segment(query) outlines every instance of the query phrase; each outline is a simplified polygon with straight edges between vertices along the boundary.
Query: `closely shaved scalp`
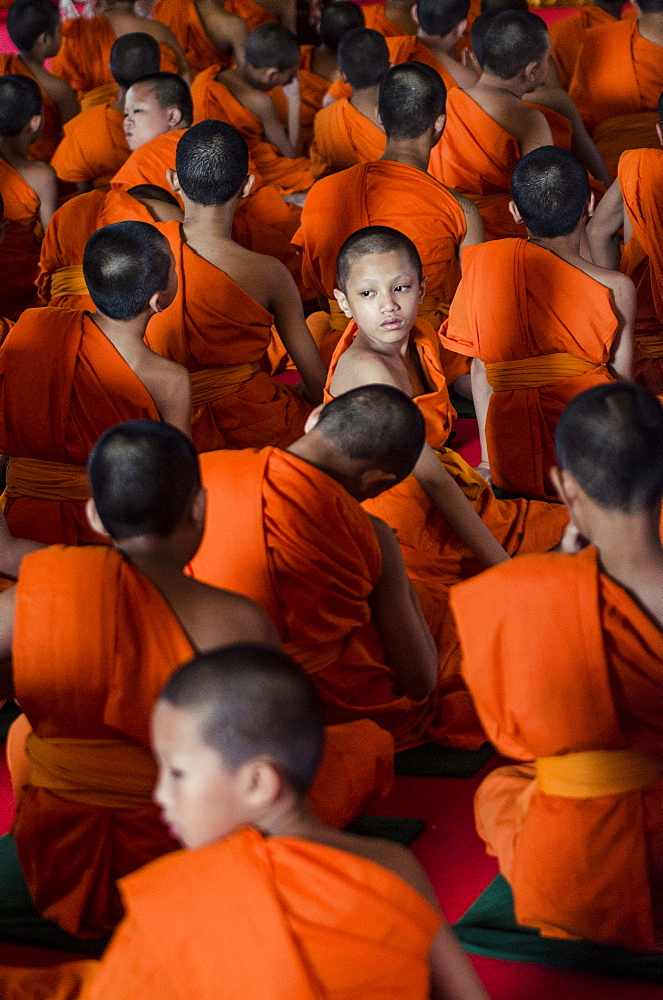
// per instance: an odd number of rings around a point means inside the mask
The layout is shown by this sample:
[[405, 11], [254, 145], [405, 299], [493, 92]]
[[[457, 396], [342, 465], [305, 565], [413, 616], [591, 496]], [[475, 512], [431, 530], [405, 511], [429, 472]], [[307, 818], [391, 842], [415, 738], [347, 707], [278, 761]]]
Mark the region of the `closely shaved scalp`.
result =
[[160, 697], [168, 705], [195, 713], [199, 720], [199, 735], [202, 742], [216, 750], [227, 768], [233, 770], [258, 757], [265, 757], [271, 760], [289, 787], [299, 796], [304, 796], [314, 780], [324, 749], [324, 725], [321, 711], [312, 683], [307, 675], [281, 652], [259, 644], [246, 643], [227, 647], [199, 656], [178, 670], [167, 683]]
[[642, 386], [620, 381], [593, 387], [574, 398], [563, 411], [555, 435], [557, 459], [560, 468], [568, 470], [591, 499], [602, 508], [628, 514], [657, 510], [663, 497], [663, 408], [654, 394]]
[[431, 128], [439, 116], [446, 113], [446, 87], [438, 73], [431, 67], [418, 62], [405, 62], [392, 67], [385, 77], [380, 87], [378, 106], [380, 118], [388, 139], [402, 140], [418, 138]]
[[20, 51], [29, 52], [33, 47], [41, 34], [55, 35], [60, 21], [59, 5], [51, 0], [14, 0], [7, 14], [6, 27], [11, 40]]
[[569, 150], [554, 146], [542, 146], [525, 155], [516, 165], [511, 175], [511, 185], [514, 201], [529, 231], [536, 237], [552, 238], [572, 233], [584, 215], [590, 195], [589, 177], [586, 169]]
[[508, 10], [500, 13], [491, 20], [484, 35], [482, 44], [483, 68], [501, 79], [508, 80], [513, 79], [530, 63], [539, 61], [550, 46], [550, 40], [547, 28], [543, 20], [537, 15], [528, 11]]
[[336, 51], [342, 38], [351, 30], [364, 27], [365, 21], [364, 15], [360, 6], [350, 0], [334, 0], [323, 9], [319, 31], [321, 42], [331, 50]]
[[42, 113], [42, 98], [39, 86], [34, 78], [19, 74], [8, 74], [0, 76], [0, 136], [7, 137], [17, 135], [28, 125], [32, 118]]
[[176, 169], [180, 185], [187, 198], [194, 203], [206, 206], [225, 204], [240, 191], [247, 177], [249, 162], [247, 142], [233, 126], [221, 121], [207, 120], [189, 128], [180, 139], [176, 153]]
[[153, 36], [142, 32], [132, 32], [121, 36], [116, 39], [111, 50], [110, 61], [110, 70], [113, 77], [120, 87], [126, 90], [139, 80], [149, 74], [159, 74], [161, 56], [159, 43]]
[[245, 48], [245, 57], [248, 64], [256, 69], [275, 68], [281, 71], [292, 69], [298, 66], [301, 56], [300, 48], [295, 34], [283, 25], [270, 23], [261, 25], [248, 35]]
[[389, 52], [385, 38], [382, 34], [372, 29], [362, 27], [349, 31], [342, 39], [338, 48], [337, 56], [340, 69], [345, 75], [353, 91], [365, 89], [379, 85], [390, 69]]
[[447, 35], [463, 21], [467, 18], [470, 6], [470, 0], [418, 0], [417, 7], [417, 16], [421, 29], [428, 35], [443, 37]]
[[369, 226], [357, 231], [345, 240], [339, 252], [336, 264], [337, 285], [345, 294], [352, 267], [356, 261], [367, 255], [395, 252], [402, 255], [418, 276], [418, 280], [422, 281], [422, 268], [421, 259], [415, 244], [404, 234], [390, 227], [382, 226]]
[[176, 74], [165, 72], [159, 72], [141, 76], [135, 83], [149, 85], [153, 90], [157, 102], [162, 111], [172, 108], [180, 109], [182, 120], [178, 127], [182, 128], [189, 127], [193, 120], [193, 103], [189, 86], [181, 77]]
[[90, 297], [101, 313], [119, 322], [133, 319], [146, 309], [153, 295], [168, 288], [172, 256], [167, 239], [155, 226], [141, 221], [123, 221], [106, 226], [96, 231], [87, 241], [83, 261], [83, 273]]

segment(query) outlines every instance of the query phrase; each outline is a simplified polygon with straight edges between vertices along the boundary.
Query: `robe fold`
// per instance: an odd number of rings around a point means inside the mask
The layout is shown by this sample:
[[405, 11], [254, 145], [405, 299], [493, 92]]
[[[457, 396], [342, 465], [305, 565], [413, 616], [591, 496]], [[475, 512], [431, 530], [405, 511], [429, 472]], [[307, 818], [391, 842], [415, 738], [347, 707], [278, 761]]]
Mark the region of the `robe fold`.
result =
[[416, 37], [407, 35], [391, 37], [386, 41], [389, 52], [389, 62], [394, 65], [408, 61], [416, 61], [427, 65], [434, 69], [441, 77], [448, 91], [459, 87], [454, 78], [447, 68], [435, 56], [431, 50]]
[[628, 593], [600, 571], [597, 549], [589, 547], [577, 555], [532, 556], [494, 568], [452, 590], [452, 604], [463, 648], [465, 677], [490, 740], [502, 754], [527, 764], [494, 770], [478, 790], [475, 806], [479, 830], [512, 886], [517, 921], [552, 937], [590, 940], [644, 952], [663, 951], [663, 764], [663, 702], [660, 676], [663, 659], [663, 634]]
[[280, 155], [278, 148], [265, 139], [262, 123], [254, 113], [242, 105], [224, 84], [215, 79], [222, 68], [217, 64], [205, 70], [196, 77], [191, 89], [194, 105], [194, 122], [210, 119], [221, 120], [233, 125], [244, 137], [249, 147], [249, 152], [263, 180], [268, 183], [274, 183], [286, 194], [307, 190], [314, 184], [308, 159], [304, 157], [292, 158]]
[[382, 3], [376, 4], [368, 4], [362, 5], [362, 10], [364, 14], [366, 28], [370, 28], [379, 32], [387, 38], [404, 36], [409, 37], [407, 32], [385, 15], [385, 10], [386, 4]]
[[[94, 979], [81, 1000], [137, 1000], [148, 995], [170, 1000], [186, 995], [193, 1000], [209, 1000], [217, 995], [221, 981], [225, 1000], [270, 1000], [275, 997], [317, 1000], [356, 996], [368, 1000], [399, 996], [422, 1000], [430, 995], [429, 951], [442, 920], [432, 907], [399, 876], [368, 859], [296, 837], [265, 837], [248, 826], [205, 848], [179, 852], [122, 881], [121, 888], [127, 912]], [[192, 925], [199, 929], [193, 940], [188, 930]]]
[[18, 319], [23, 310], [37, 304], [37, 295], [35, 283], [38, 274], [40, 247], [43, 231], [39, 217], [40, 200], [34, 190], [10, 164], [0, 158], [0, 190], [4, 203], [4, 220], [9, 223], [0, 247], [0, 315], [13, 320]]
[[[40, 89], [43, 105], [43, 125], [41, 135], [30, 147], [29, 158], [49, 163], [60, 141], [62, 134], [62, 122], [60, 110], [40, 84]], [[31, 79], [36, 79], [28, 68], [24, 65], [18, 55], [10, 54], [0, 54], [0, 75], [17, 74], [27, 76]]]
[[249, 33], [262, 24], [272, 23], [276, 23], [276, 18], [270, 14], [267, 10], [254, 0], [225, 0], [224, 6], [226, 11], [242, 18], [245, 22]]
[[221, 63], [226, 68], [232, 64], [232, 59], [219, 51], [207, 34], [194, 0], [157, 0], [152, 10], [152, 16], [170, 28], [184, 52], [192, 70], [197, 73], [211, 65]]
[[552, 55], [556, 65], [562, 86], [568, 90], [579, 55], [582, 50], [586, 33], [592, 28], [603, 25], [614, 24], [616, 19], [613, 15], [594, 5], [590, 4], [581, 8], [576, 12], [549, 25], [549, 32], [552, 44]]
[[182, 240], [177, 221], [157, 226], [168, 239], [175, 258], [179, 285], [175, 303], [151, 320], [145, 340], [152, 350], [183, 365], [192, 375], [193, 402], [192, 435], [198, 452], [221, 448], [261, 447], [266, 444], [289, 445], [303, 433], [311, 407], [302, 396], [289, 386], [275, 382], [260, 367], [270, 343], [274, 317], [225, 273], [190, 249]]
[[555, 500], [556, 494], [548, 472], [555, 463], [554, 434], [560, 415], [568, 402], [586, 389], [613, 380], [607, 368], [611, 346], [619, 326], [610, 289], [544, 248], [523, 240], [507, 239], [466, 248], [463, 252], [463, 277], [448, 317], [440, 332], [445, 347], [482, 360], [488, 367], [488, 381], [494, 386], [485, 423], [492, 480], [498, 487], [517, 495]]
[[64, 125], [64, 136], [53, 156], [52, 164], [59, 178], [64, 181], [75, 183], [92, 182], [95, 188], [108, 190], [112, 179], [129, 157], [131, 152], [124, 136], [124, 114], [105, 104], [80, 113]]
[[311, 172], [316, 179], [348, 168], [356, 164], [380, 159], [384, 153], [386, 145], [386, 134], [373, 122], [354, 107], [346, 97], [323, 108], [317, 113], [314, 123], [314, 137], [310, 152]]
[[87, 523], [85, 504], [89, 494], [85, 467], [94, 443], [105, 431], [115, 424], [134, 419], [160, 420], [158, 411], [146, 388], [91, 318], [82, 312], [52, 308], [27, 310], [10, 332], [0, 350], [0, 452], [11, 457], [7, 480], [5, 515], [12, 534], [48, 544], [62, 543], [100, 542], [100, 538]]

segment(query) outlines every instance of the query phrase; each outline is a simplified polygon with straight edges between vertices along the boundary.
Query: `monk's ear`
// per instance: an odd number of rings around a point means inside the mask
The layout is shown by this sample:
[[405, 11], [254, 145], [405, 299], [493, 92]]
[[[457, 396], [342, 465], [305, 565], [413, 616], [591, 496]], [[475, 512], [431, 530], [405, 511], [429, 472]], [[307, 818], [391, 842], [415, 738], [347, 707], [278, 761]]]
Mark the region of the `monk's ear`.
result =
[[663, 130], [660, 123], [657, 123], [655, 127], [660, 145], [663, 146]]
[[182, 194], [181, 189], [178, 178], [177, 173], [175, 169], [169, 168], [166, 172], [166, 178], [171, 189], [175, 194]]
[[425, 296], [428, 278], [427, 276], [423, 276], [420, 283], [420, 296], [419, 303], [421, 304]]
[[181, 126], [183, 118], [182, 112], [178, 107], [168, 108], [167, 115], [167, 119], [169, 127], [172, 130], [179, 128]]
[[245, 198], [249, 196], [254, 188], [256, 180], [255, 174], [249, 174], [246, 179], [242, 188], [240, 197]]
[[88, 522], [92, 530], [103, 536], [107, 536], [107, 531], [100, 518], [95, 505], [94, 501], [91, 497], [86, 503], [85, 509]]
[[43, 114], [33, 115], [27, 126], [27, 130], [35, 136], [41, 131], [43, 123]]
[[413, 21], [419, 26], [419, 21], [417, 9], [417, 3], [412, 5], [410, 12]]
[[446, 114], [442, 114], [437, 117], [434, 124], [434, 133], [439, 139], [442, 135], [445, 127], [447, 118]]
[[512, 199], [509, 203], [509, 210], [515, 222], [519, 224], [523, 224], [523, 220], [517, 207], [514, 201]]
[[285, 787], [283, 780], [273, 761], [268, 758], [257, 757], [243, 765], [236, 774], [238, 782], [238, 789], [246, 806], [253, 810], [260, 810], [269, 807], [278, 799]]
[[595, 211], [596, 201], [594, 192], [591, 192], [585, 209], [585, 213], [588, 218], [592, 217]]
[[197, 526], [202, 526], [205, 522], [207, 503], [207, 491], [202, 487], [200, 487], [191, 504], [191, 515], [192, 519]]
[[306, 421], [304, 431], [307, 434], [314, 430], [318, 422], [321, 413], [325, 404], [321, 404], [313, 409]]
[[[340, 78], [342, 82], [347, 84], [348, 80], [346, 75], [341, 69], [340, 72]], [[329, 96], [331, 95], [327, 95], [325, 96]]]
[[347, 318], [352, 319], [353, 315], [347, 298], [344, 292], [336, 288], [334, 290], [334, 295], [342, 311]]
[[550, 471], [550, 476], [554, 486], [560, 498], [569, 509], [571, 513], [580, 495], [580, 488], [577, 482], [569, 470], [563, 469], [553, 466]]

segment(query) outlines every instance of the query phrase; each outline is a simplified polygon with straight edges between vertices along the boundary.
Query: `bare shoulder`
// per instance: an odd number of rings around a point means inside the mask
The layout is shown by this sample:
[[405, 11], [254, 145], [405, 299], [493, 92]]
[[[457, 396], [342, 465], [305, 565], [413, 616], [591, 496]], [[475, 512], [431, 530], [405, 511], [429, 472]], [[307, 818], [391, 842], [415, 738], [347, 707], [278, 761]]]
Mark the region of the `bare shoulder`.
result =
[[22, 165], [19, 171], [28, 184], [33, 187], [37, 194], [46, 189], [56, 185], [57, 179], [54, 168], [44, 162], [35, 160]]
[[145, 19], [146, 27], [141, 28], [141, 30], [150, 33], [158, 41], [163, 44], [180, 48], [170, 28], [159, 20], [153, 19]]
[[591, 277], [601, 284], [611, 289], [616, 300], [620, 301], [629, 302], [635, 295], [635, 287], [633, 282], [630, 277], [618, 271], [602, 267], [596, 264], [586, 261], [582, 258], [582, 264], [581, 269]]
[[364, 385], [373, 384], [380, 384], [395, 385], [400, 388], [397, 384], [384, 360], [377, 354], [353, 344], [345, 352], [338, 361], [331, 383], [331, 388], [334, 395], [338, 395]]
[[345, 848], [348, 852], [371, 860], [397, 875], [413, 888], [434, 908], [438, 910], [438, 902], [432, 885], [422, 866], [410, 850], [397, 843], [379, 838], [367, 837], [344, 833]]
[[198, 598], [205, 616], [209, 618], [208, 648], [212, 648], [221, 643], [248, 642], [258, 642], [280, 648], [280, 639], [275, 626], [267, 612], [256, 602], [246, 596], [230, 591], [210, 586], [199, 581], [191, 581], [198, 589]]

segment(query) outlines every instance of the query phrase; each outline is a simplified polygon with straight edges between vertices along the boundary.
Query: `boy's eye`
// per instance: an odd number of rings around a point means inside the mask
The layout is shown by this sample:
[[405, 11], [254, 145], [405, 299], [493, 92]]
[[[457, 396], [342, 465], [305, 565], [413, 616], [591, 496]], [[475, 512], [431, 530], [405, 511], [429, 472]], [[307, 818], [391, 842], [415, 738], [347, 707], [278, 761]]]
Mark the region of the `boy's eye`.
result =
[[372, 290], [365, 290], [361, 292], [360, 293], [361, 296], [366, 297], [370, 296], [374, 294]]
[[395, 287], [395, 291], [404, 291], [408, 290], [411, 286], [404, 284], [402, 284]]

